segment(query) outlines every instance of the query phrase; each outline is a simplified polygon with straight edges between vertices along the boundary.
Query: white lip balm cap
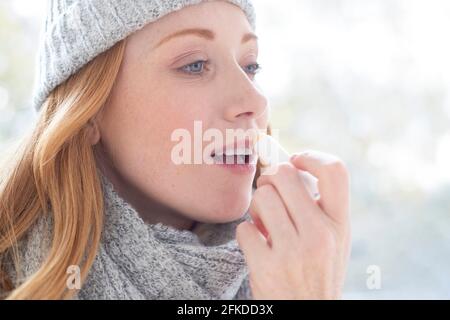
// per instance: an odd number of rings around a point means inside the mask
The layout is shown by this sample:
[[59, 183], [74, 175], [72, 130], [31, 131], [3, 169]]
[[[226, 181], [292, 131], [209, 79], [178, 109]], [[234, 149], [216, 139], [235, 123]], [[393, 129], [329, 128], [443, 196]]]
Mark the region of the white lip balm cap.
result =
[[[290, 162], [290, 155], [272, 136], [265, 134], [259, 134], [255, 146], [255, 150], [258, 155], [259, 160], [261, 164], [267, 167], [273, 168], [280, 163], [285, 162]], [[314, 176], [309, 173], [305, 171], [300, 170], [299, 175], [304, 183], [306, 188], [313, 199], [320, 197], [317, 184], [318, 180]], [[266, 174], [264, 168], [261, 173]], [[267, 172], [271, 172], [269, 169]]]

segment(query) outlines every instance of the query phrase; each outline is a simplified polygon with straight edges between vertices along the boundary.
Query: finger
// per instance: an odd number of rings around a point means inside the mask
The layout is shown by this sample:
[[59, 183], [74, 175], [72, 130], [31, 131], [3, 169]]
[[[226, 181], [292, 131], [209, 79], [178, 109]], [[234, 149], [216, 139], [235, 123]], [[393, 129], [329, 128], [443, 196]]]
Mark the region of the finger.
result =
[[269, 233], [265, 227], [260, 217], [256, 215], [254, 215], [249, 212], [252, 217], [252, 220], [254, 224], [264, 237], [267, 239], [269, 238]]
[[299, 232], [310, 224], [311, 219], [316, 219], [316, 211], [321, 209], [316, 204], [309, 194], [303, 182], [298, 173], [298, 170], [291, 163], [283, 163], [277, 166], [276, 174], [264, 175], [260, 176], [257, 181], [257, 187], [260, 188], [261, 186], [269, 184], [275, 187], [291, 218], [294, 223], [296, 228]]
[[250, 205], [249, 212], [253, 219], [257, 221], [260, 220], [270, 236], [270, 244], [276, 246], [284, 246], [289, 245], [290, 241], [297, 235], [297, 231], [295, 225], [285, 207], [276, 189], [272, 185], [268, 184], [258, 187], [256, 191], [255, 191]]
[[318, 179], [318, 185], [320, 196], [318, 204], [329, 217], [338, 222], [343, 222], [347, 221], [349, 209], [349, 177], [348, 172], [341, 160], [334, 156], [324, 153], [316, 151], [310, 151], [294, 155], [291, 159], [291, 163], [298, 169], [306, 171], [310, 173]]
[[256, 270], [262, 259], [267, 256], [269, 249], [267, 245], [267, 241], [254, 224], [248, 221], [244, 221], [237, 226], [236, 231], [236, 238], [240, 247], [244, 254], [248, 265], [250, 269]]

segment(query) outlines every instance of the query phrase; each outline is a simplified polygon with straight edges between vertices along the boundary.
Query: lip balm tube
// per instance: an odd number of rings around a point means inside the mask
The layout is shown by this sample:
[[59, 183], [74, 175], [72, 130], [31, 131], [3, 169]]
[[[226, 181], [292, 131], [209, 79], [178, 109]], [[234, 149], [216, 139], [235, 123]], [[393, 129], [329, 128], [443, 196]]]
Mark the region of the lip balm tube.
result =
[[[255, 146], [260, 162], [265, 168], [262, 168], [261, 174], [266, 175], [275, 174], [274, 170], [276, 170], [276, 165], [283, 162], [290, 162], [291, 155], [271, 136], [266, 134], [258, 134], [257, 141]], [[305, 171], [299, 170], [299, 175], [311, 197], [316, 200], [320, 197], [317, 183], [318, 179], [309, 173]]]

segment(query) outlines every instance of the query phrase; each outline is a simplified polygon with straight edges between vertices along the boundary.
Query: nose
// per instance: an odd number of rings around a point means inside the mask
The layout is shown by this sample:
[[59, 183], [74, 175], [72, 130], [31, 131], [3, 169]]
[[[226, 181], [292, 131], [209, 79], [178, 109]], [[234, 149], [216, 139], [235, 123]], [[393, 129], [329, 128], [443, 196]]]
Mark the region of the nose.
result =
[[254, 80], [251, 79], [244, 71], [241, 66], [236, 63], [231, 69], [226, 80], [224, 106], [224, 118], [228, 121], [234, 123], [238, 121], [247, 122], [251, 120], [255, 120], [267, 118], [268, 108], [268, 101], [261, 91]]

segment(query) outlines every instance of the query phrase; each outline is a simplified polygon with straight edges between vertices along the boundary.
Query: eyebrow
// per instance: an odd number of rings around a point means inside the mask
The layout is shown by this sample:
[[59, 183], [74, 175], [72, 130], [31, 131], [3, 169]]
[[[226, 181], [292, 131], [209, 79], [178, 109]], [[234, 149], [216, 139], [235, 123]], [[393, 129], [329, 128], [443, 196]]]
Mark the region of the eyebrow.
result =
[[[216, 36], [214, 32], [210, 30], [206, 29], [198, 28], [189, 28], [191, 29], [186, 29], [178, 31], [164, 38], [160, 41], [158, 43], [155, 47], [156, 48], [169, 41], [175, 38], [183, 36], [192, 35], [200, 37], [210, 41], [214, 40]], [[246, 33], [243, 37], [241, 41], [241, 44], [245, 44], [247, 42], [251, 40], [258, 40], [258, 37], [253, 33]]]

